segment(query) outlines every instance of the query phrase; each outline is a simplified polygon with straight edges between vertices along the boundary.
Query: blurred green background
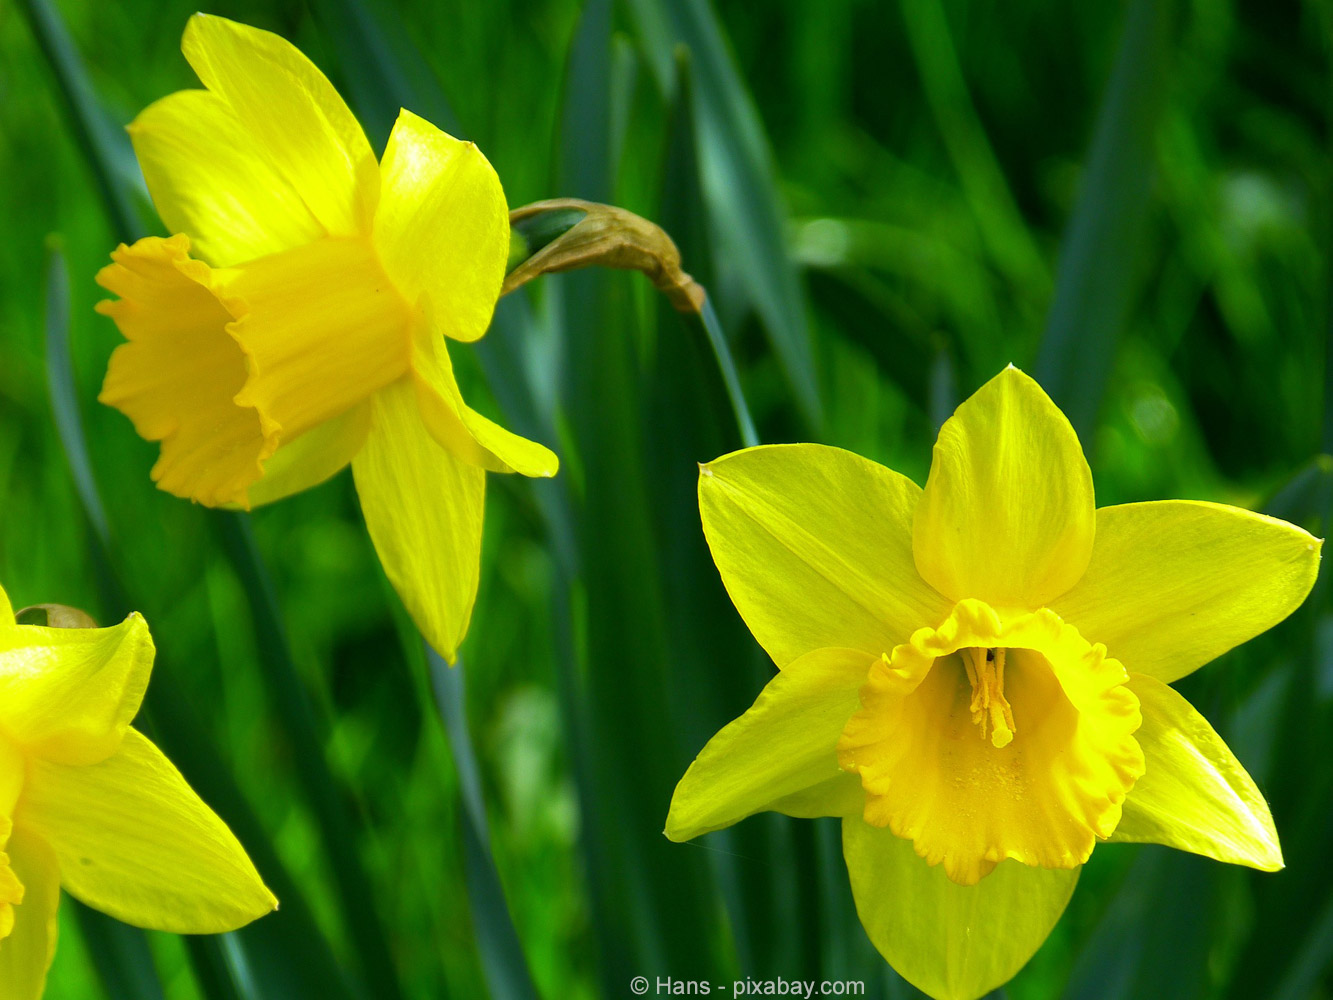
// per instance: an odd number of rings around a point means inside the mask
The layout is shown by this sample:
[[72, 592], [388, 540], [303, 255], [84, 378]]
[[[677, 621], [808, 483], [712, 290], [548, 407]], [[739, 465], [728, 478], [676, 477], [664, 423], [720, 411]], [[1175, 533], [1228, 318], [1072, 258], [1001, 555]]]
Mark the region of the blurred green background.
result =
[[[116, 242], [157, 228], [120, 126], [151, 100], [196, 83], [177, 47], [191, 4], [172, 0], [0, 0], [0, 578], [16, 605], [59, 600], [111, 621], [131, 606], [145, 612], [161, 650], [144, 724], [247, 845], [284, 907], [240, 933], [196, 941], [129, 930], [65, 901], [51, 998], [566, 998], [627, 996], [630, 977], [857, 979], [872, 997], [914, 997], [869, 946], [853, 912], [834, 824], [763, 816], [685, 846], [660, 836], [673, 786], [710, 734], [750, 705], [771, 670], [721, 590], [698, 527], [693, 466], [741, 444], [704, 333], [669, 310], [639, 275], [592, 272], [546, 279], [503, 301], [489, 337], [452, 352], [473, 404], [560, 451], [564, 467], [553, 483], [490, 477], [482, 587], [459, 674], [427, 658], [374, 559], [347, 475], [247, 519], [210, 512], [153, 490], [147, 474], [157, 451], [94, 399], [117, 331], [94, 312], [94, 274]], [[278, 3], [227, 0], [208, 10], [282, 33], [313, 57], [351, 102], [378, 148], [400, 104], [479, 144], [499, 170], [512, 206], [559, 195], [614, 202], [663, 223], [713, 297], [763, 441], [817, 440], [850, 448], [924, 481], [934, 429], [959, 401], [1011, 360], [1037, 376], [1076, 423], [1103, 503], [1188, 496], [1263, 508], [1322, 534], [1333, 495], [1333, 421], [1328, 372], [1333, 4], [1142, 0], [1113, 4], [922, 0], [758, 4], [733, 0], [314, 0]], [[1053, 937], [1005, 991], [1011, 997], [1323, 998], [1333, 993], [1333, 608], [1324, 582], [1287, 623], [1181, 682], [1269, 796], [1289, 867], [1267, 876], [1153, 848], [1100, 847]], [[79, 407], [87, 445], [83, 501], [53, 417], [45, 341], [73, 352], [55, 397]]]

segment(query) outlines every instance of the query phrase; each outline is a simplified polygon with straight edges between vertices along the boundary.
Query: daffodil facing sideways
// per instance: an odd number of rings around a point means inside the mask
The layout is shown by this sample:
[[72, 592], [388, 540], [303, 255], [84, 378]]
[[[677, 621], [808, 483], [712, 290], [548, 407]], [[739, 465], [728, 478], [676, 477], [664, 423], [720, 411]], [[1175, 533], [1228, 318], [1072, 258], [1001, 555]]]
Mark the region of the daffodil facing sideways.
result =
[[466, 406], [453, 373], [445, 339], [473, 342], [486, 332], [502, 285], [510, 235], [505, 197], [495, 171], [475, 147], [402, 110], [379, 163], [354, 116], [319, 69], [280, 36], [201, 13], [187, 22], [182, 49], [206, 89], [176, 92], [147, 107], [128, 127], [155, 208], [173, 235], [119, 247], [97, 281], [120, 298], [98, 304], [128, 340], [112, 356], [100, 399], [127, 414], [142, 438], [162, 442], [152, 476], [162, 490], [209, 505], [248, 508], [287, 496], [324, 481], [350, 462], [368, 529], [387, 573], [426, 638], [452, 662], [467, 627], [478, 584], [486, 470], [550, 477], [559, 463], [548, 449], [511, 433]]
[[972, 1000], [1010, 979], [1042, 943], [1064, 909], [1083, 865], [1098, 842], [1152, 842], [1268, 871], [1284, 864], [1269, 810], [1254, 782], [1210, 725], [1169, 684], [1282, 620], [1302, 602], [1315, 580], [1321, 542], [1296, 526], [1230, 506], [1166, 500], [1095, 509], [1091, 474], [1071, 425], [1035, 382], [1011, 366], [962, 404], [940, 430], [925, 490], [889, 469], [842, 450], [814, 445], [767, 446], [735, 452], [700, 468], [699, 492], [703, 528], [726, 588], [749, 628], [780, 669], [752, 707], [708, 742], [675, 790], [665, 832], [683, 841], [768, 809], [800, 817], [841, 816], [844, 852], [859, 917], [875, 946], [905, 979], [940, 1000]]
[[0, 996], [7, 1000], [37, 1000], [56, 948], [57, 908], [62, 887], [82, 902], [129, 924], [176, 933], [199, 934], [232, 931], [277, 908], [277, 903], [236, 838], [153, 743], [131, 726], [147, 688], [155, 651], [145, 620], [137, 614], [110, 628], [58, 628], [17, 624], [7, 596], [0, 588]]

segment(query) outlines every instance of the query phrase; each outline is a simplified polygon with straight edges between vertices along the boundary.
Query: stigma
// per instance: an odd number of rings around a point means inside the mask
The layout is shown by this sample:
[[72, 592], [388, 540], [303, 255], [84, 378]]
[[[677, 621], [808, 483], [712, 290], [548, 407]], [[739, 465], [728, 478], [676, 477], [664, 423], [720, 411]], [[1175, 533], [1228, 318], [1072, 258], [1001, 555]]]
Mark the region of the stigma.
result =
[[989, 648], [970, 647], [959, 650], [972, 687], [972, 697], [970, 705], [972, 720], [979, 728], [983, 739], [988, 736], [994, 748], [1003, 748], [1013, 740], [1016, 730], [1011, 707], [1004, 695], [1004, 680], [1006, 649], [1002, 647]]

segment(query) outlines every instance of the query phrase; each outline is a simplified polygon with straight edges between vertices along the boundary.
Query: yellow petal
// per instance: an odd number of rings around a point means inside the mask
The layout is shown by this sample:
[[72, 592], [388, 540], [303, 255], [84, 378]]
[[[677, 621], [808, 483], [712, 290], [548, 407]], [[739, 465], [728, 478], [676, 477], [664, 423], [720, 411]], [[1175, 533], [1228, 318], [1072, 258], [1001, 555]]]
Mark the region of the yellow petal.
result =
[[[876, 657], [870, 652], [832, 648], [817, 650], [797, 659], [769, 682], [750, 710], [717, 733], [699, 754], [675, 789], [665, 830], [667, 838], [678, 842], [731, 825], [757, 812], [773, 808], [774, 803], [832, 781], [836, 783], [823, 791], [841, 789], [837, 750], [839, 735], [858, 705], [857, 693]], [[804, 814], [819, 806], [803, 796]], [[859, 812], [862, 797], [856, 796], [853, 807]]]
[[834, 777], [774, 800], [768, 807], [772, 811], [798, 818], [818, 818], [834, 816], [841, 817], [861, 815], [865, 802], [865, 795], [859, 776], [847, 772], [843, 772]]
[[14, 924], [14, 906], [22, 902], [24, 888], [10, 868], [8, 855], [0, 851], [0, 942], [12, 932]]
[[21, 791], [26, 772], [26, 762], [22, 751], [13, 740], [0, 738], [0, 817], [7, 817], [11, 815]]
[[154, 646], [144, 619], [136, 613], [117, 626], [98, 629], [67, 629], [26, 626], [0, 631], [0, 728], [28, 753], [71, 764], [95, 763], [116, 751], [144, 696], [153, 664]]
[[262, 462], [277, 445], [276, 435], [266, 433], [257, 410], [233, 401], [246, 379], [245, 356], [226, 330], [237, 304], [224, 301], [216, 287], [220, 273], [189, 257], [189, 240], [180, 234], [169, 239], [147, 238], [113, 252], [113, 263], [97, 274], [98, 282], [121, 299], [99, 303], [96, 310], [112, 318], [128, 341], [114, 351], [99, 400], [127, 414], [143, 438], [161, 442], [161, 456], [151, 472], [160, 489], [210, 505], [243, 502], [247, 487], [262, 475]]
[[549, 478], [558, 472], [558, 459], [548, 448], [511, 432], [471, 409], [464, 401], [456, 381], [444, 339], [435, 332], [437, 311], [428, 295], [423, 297], [423, 322], [414, 356], [415, 382], [421, 417], [435, 440], [458, 459], [491, 471]]
[[923, 579], [952, 599], [978, 598], [994, 606], [1035, 610], [1071, 588], [1081, 577], [1093, 550], [1094, 502], [1091, 474], [1072, 426], [1035, 381], [1011, 366], [978, 390], [943, 424], [936, 444], [927, 485], [917, 510], [913, 536], [914, 559]]
[[291, 442], [284, 442], [265, 464], [263, 477], [248, 489], [248, 502], [251, 507], [272, 502], [315, 486], [333, 476], [348, 464], [363, 445], [369, 431], [371, 406], [367, 401], [312, 429]]
[[7, 844], [12, 830], [12, 823], [7, 815], [0, 814], [0, 947], [3, 947], [3, 940], [12, 932], [14, 925], [14, 908], [23, 902], [25, 888], [11, 867], [9, 855], [3, 850]]
[[78, 766], [35, 761], [15, 820], [49, 843], [58, 859], [64, 887], [81, 901], [129, 924], [176, 933], [217, 933], [238, 928], [276, 908], [277, 902], [262, 882], [241, 845], [220, 818], [202, 802], [171, 763], [147, 738], [130, 728], [116, 754], [97, 764]]
[[1063, 912], [1077, 882], [1078, 870], [1034, 869], [1010, 860], [998, 865], [991, 875], [975, 886], [961, 886], [947, 879], [941, 869], [929, 866], [913, 852], [911, 843], [853, 817], [843, 820], [843, 848], [858, 914], [868, 936], [890, 965], [910, 983], [937, 1000], [974, 1000], [1011, 979], [1040, 947]]
[[267, 426], [279, 428], [282, 438], [290, 440], [362, 403], [376, 390], [404, 375], [409, 368], [412, 313], [382, 271], [366, 239], [327, 239], [245, 264], [230, 272], [225, 291], [237, 304], [238, 321], [228, 327], [249, 360], [249, 377], [235, 399], [238, 405], [256, 407]]
[[1096, 543], [1088, 570], [1076, 587], [1051, 605], [1093, 642], [1101, 642], [1132, 672], [1144, 674], [1169, 683], [1283, 620], [1299, 606], [1315, 583], [1322, 541], [1281, 520], [1219, 504], [1176, 500], [1114, 506], [1098, 510]]
[[57, 936], [57, 910], [60, 894], [60, 869], [53, 851], [40, 837], [20, 825], [14, 828], [7, 847], [13, 871], [24, 887], [23, 902], [14, 908], [12, 931], [0, 943], [0, 982], [5, 1000], [39, 1000], [43, 993], [47, 972], [55, 951]]
[[1135, 736], [1145, 752], [1146, 770], [1124, 804], [1122, 819], [1111, 839], [1124, 842], [1158, 843], [1223, 861], [1275, 872], [1283, 867], [1282, 853], [1268, 805], [1248, 773], [1205, 719], [1176, 690], [1153, 678], [1132, 674], [1129, 685], [1141, 702], [1144, 723]]
[[938, 623], [949, 613], [950, 603], [924, 583], [916, 573], [911, 550], [911, 523], [921, 490], [907, 478], [849, 452], [818, 444], [764, 446], [738, 451], [701, 466], [698, 490], [703, 527], [715, 562], [734, 604], [759, 642], [780, 668], [812, 650], [825, 647], [857, 648], [878, 655], [903, 642], [921, 625]]
[[259, 153], [247, 129], [225, 101], [210, 91], [190, 90], [170, 94], [142, 111], [128, 128], [139, 163], [159, 215], [169, 232], [188, 234], [196, 255], [217, 267], [229, 266], [313, 241], [325, 235], [325, 229], [300, 196], [276, 170], [269, 158]]
[[436, 308], [439, 330], [456, 340], [470, 341], [480, 338], [489, 326], [504, 276], [508, 253], [510, 231], [506, 199], [494, 169], [474, 144], [455, 139], [409, 111], [402, 110], [387, 143], [382, 165], [382, 195], [374, 226], [374, 241], [389, 274], [409, 301], [415, 303], [423, 293], [429, 294]]
[[453, 663], [458, 646], [466, 632], [478, 587], [486, 473], [479, 467], [460, 461], [439, 446], [420, 421], [414, 389], [409, 380], [402, 380], [377, 393], [372, 399], [372, 425], [364, 447], [352, 463], [355, 483], [371, 538], [387, 575], [423, 635], [441, 655]]
[[[321, 71], [290, 43], [274, 34], [215, 16], [196, 14], [188, 21], [181, 48], [205, 87], [227, 103], [248, 139], [242, 150], [247, 156], [262, 160], [285, 182], [281, 197], [300, 200], [331, 236], [368, 235], [379, 191], [378, 164], [358, 122]], [[250, 187], [237, 191], [238, 200], [249, 193]]]
[[[861, 709], [850, 718], [838, 748], [842, 767], [859, 772], [867, 795], [864, 820], [914, 842], [916, 852], [960, 884], [975, 884], [1007, 858], [1048, 868], [1076, 868], [1088, 859], [1098, 838], [1108, 837], [1118, 823], [1126, 794], [1144, 769], [1143, 755], [1132, 735], [1141, 723], [1137, 699], [1125, 686], [1124, 668], [1047, 609], [1004, 620], [981, 601], [964, 601], [938, 629], [924, 628], [875, 665], [860, 693]], [[997, 675], [980, 684], [992, 661]]]
[[0, 586], [0, 630], [13, 624], [15, 619], [15, 615], [14, 610], [7, 595], [2, 586]]

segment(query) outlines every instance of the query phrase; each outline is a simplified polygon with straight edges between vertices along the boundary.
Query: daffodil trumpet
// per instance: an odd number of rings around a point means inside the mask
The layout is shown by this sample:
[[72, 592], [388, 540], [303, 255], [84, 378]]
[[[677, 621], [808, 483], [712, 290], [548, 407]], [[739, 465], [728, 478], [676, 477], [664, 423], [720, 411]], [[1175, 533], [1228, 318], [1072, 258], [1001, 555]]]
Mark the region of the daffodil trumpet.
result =
[[132, 925], [178, 933], [199, 934], [232, 931], [277, 908], [277, 902], [230, 830], [194, 792], [160, 749], [131, 725], [146, 691], [154, 656], [154, 644], [144, 619], [135, 613], [117, 626], [97, 629], [84, 613], [57, 605], [39, 606], [49, 621], [66, 627], [18, 624], [5, 592], [0, 588], [0, 995], [6, 1000], [39, 1000], [56, 947], [57, 909], [62, 888], [86, 904]]
[[211, 506], [251, 508], [314, 486], [351, 464], [367, 527], [386, 571], [426, 639], [451, 662], [466, 631], [477, 590], [486, 471], [550, 477], [559, 464], [549, 449], [511, 433], [466, 405], [455, 378], [445, 341], [473, 342], [486, 333], [504, 278], [510, 234], [505, 197], [497, 174], [474, 144], [455, 139], [408, 111], [402, 111], [378, 162], [358, 122], [320, 70], [286, 40], [267, 32], [201, 13], [188, 21], [181, 48], [206, 89], [172, 93], [143, 110], [128, 129], [154, 205], [173, 236], [145, 238], [115, 251], [97, 281], [119, 298], [98, 304], [128, 340], [112, 354], [100, 399], [126, 413], [141, 436], [161, 444], [152, 476], [162, 490]]
[[1071, 424], [1033, 380], [1010, 366], [963, 403], [940, 430], [926, 487], [847, 451], [815, 445], [778, 445], [741, 450], [700, 467], [699, 502], [708, 545], [735, 606], [779, 670], [750, 709], [706, 744], [675, 790], [666, 835], [683, 841], [768, 809], [799, 817], [841, 817], [845, 858], [859, 916], [871, 940], [900, 975], [939, 1000], [972, 1000], [1011, 979], [1046, 938], [1072, 894], [1080, 868], [1102, 842], [1151, 842], [1271, 872], [1284, 862], [1266, 799], [1221, 737], [1170, 684], [1284, 619], [1304, 600], [1316, 577], [1322, 541], [1286, 522], [1230, 506], [1192, 501], [1162, 501], [1095, 508], [1091, 473]]

